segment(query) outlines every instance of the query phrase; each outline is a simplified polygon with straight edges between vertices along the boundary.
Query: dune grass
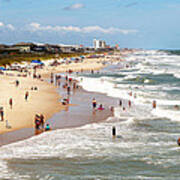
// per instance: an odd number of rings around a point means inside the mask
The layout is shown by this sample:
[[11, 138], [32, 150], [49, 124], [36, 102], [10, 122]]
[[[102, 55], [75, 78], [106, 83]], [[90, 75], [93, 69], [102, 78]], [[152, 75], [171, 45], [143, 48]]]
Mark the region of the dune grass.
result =
[[0, 65], [3, 66], [11, 64], [17, 62], [17, 63], [21, 63], [23, 61], [28, 61], [26, 62], [37, 59], [42, 60], [48, 60], [54, 58], [62, 58], [75, 57], [83, 55], [87, 55], [87, 53], [64, 53], [58, 54], [58, 56], [54, 54], [38, 54], [26, 53], [22, 53], [20, 54], [16, 54], [0, 55]]

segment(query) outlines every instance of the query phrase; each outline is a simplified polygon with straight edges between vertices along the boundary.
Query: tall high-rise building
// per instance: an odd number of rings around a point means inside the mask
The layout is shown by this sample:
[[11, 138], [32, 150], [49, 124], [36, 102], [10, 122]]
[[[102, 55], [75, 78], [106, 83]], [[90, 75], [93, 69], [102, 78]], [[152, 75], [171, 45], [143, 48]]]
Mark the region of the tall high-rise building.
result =
[[93, 46], [95, 49], [106, 48], [106, 42], [102, 40], [98, 40], [94, 39], [93, 42]]

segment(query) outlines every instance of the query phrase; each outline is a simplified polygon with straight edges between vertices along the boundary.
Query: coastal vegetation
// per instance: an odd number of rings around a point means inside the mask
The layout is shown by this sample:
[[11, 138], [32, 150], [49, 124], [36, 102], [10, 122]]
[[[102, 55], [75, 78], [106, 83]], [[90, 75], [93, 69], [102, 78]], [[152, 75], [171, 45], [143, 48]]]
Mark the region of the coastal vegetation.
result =
[[14, 54], [0, 55], [0, 65], [3, 66], [14, 63], [15, 62], [20, 63], [24, 61], [31, 61], [35, 59], [44, 60], [46, 60], [54, 58], [54, 59], [57, 58], [62, 58], [75, 57], [83, 55], [87, 55], [89, 53], [69, 53], [53, 54], [48, 54], [50, 53], [45, 54], [41, 54], [25, 53], [17, 53], [19, 54]]
[[180, 55], [180, 50], [166, 50], [164, 51], [170, 54]]

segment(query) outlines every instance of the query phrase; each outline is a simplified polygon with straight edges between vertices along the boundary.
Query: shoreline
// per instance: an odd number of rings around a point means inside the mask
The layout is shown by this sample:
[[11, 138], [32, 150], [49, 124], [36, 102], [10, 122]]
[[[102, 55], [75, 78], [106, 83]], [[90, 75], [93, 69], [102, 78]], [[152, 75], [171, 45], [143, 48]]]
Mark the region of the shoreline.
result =
[[[9, 144], [9, 143], [24, 139], [30, 137], [34, 135], [34, 123], [34, 118], [32, 118], [32, 114], [33, 112], [33, 117], [34, 117], [36, 113], [41, 113], [45, 115], [45, 121], [48, 121], [47, 122], [52, 119], [51, 118], [57, 114], [61, 113], [64, 109], [64, 108], [59, 101], [60, 97], [62, 97], [62, 94], [57, 92], [59, 90], [56, 86], [49, 83], [44, 80], [42, 81], [36, 79], [19, 77], [16, 76], [12, 77], [5, 76], [6, 82], [9, 77], [10, 81], [15, 81], [17, 78], [23, 81], [22, 82], [27, 81], [26, 83], [28, 82], [28, 86], [29, 88], [32, 82], [32, 86], [33, 85], [37, 83], [38, 85], [38, 90], [39, 88], [39, 84], [41, 84], [43, 88], [47, 91], [43, 96], [43, 98], [49, 94], [49, 95], [45, 101], [39, 100], [38, 99], [38, 92], [29, 92], [35, 95], [34, 100], [36, 99], [36, 106], [37, 107], [41, 107], [37, 112], [36, 108], [35, 107], [35, 110], [31, 107], [32, 108], [29, 113], [31, 113], [31, 115], [27, 118], [30, 119], [25, 121], [27, 122], [21, 123], [24, 121], [15, 120], [7, 122], [12, 126], [14, 125], [13, 122], [16, 123], [16, 127], [14, 127], [11, 129], [4, 128], [3, 131], [1, 128], [0, 137], [0, 145]], [[51, 68], [47, 70], [40, 70], [37, 72], [42, 75], [43, 79], [49, 77], [51, 72], [54, 74], [62, 72], [66, 72], [70, 69], [71, 69], [75, 72], [83, 71], [98, 70], [103, 69], [101, 68], [107, 67], [101, 63], [99, 63], [99, 59], [97, 59], [98, 63], [96, 61], [91, 67], [89, 62], [87, 65], [87, 62], [83, 63], [78, 63], [78, 65], [76, 68], [72, 67], [76, 65], [77, 64], [65, 65], [63, 66], [65, 67], [60, 67], [60, 66], [55, 69]], [[28, 113], [25, 109], [24, 113], [22, 109], [18, 113], [22, 120], [23, 113], [26, 114]], [[42, 107], [44, 103], [46, 104], [46, 108]], [[81, 126], [81, 122], [80, 124], [74, 127]], [[25, 87], [23, 87], [23, 92], [25, 91]], [[16, 87], [12, 87], [14, 91]], [[42, 104], [38, 104], [38, 100], [41, 103]], [[9, 113], [10, 110], [9, 110], [5, 113]], [[6, 101], [5, 105], [8, 106]], [[18, 127], [17, 123], [20, 123]], [[6, 138], [2, 137], [6, 135]], [[3, 122], [0, 121], [1, 125]], [[3, 77], [1, 76], [0, 76], [1, 79]], [[12, 111], [15, 108], [13, 107]], [[10, 117], [8, 114], [8, 118]], [[35, 104], [32, 105], [35, 106]], [[18, 118], [20, 117], [15, 117]]]
[[[103, 98], [104, 99], [104, 103], [107, 99], [113, 99], [109, 97], [107, 97], [101, 93], [89, 92], [81, 88], [76, 91], [78, 92], [73, 93], [71, 97], [72, 102], [68, 107], [68, 112], [65, 108], [65, 106], [59, 111], [53, 114], [51, 118], [47, 119], [46, 123], [49, 123], [51, 126], [53, 131], [57, 129], [69, 129], [83, 126], [87, 124], [99, 123], [105, 120], [109, 117], [113, 117], [113, 113], [109, 110], [111, 109], [106, 105], [105, 106], [105, 110], [103, 111], [97, 111], [94, 116], [93, 111], [91, 106], [91, 102], [92, 101], [86, 101], [88, 97], [90, 99], [89, 100], [93, 97], [95, 97], [103, 102]], [[35, 133], [35, 129], [32, 127], [28, 128], [23, 128], [9, 132], [2, 134], [0, 134], [0, 146], [6, 145], [12, 143], [13, 143], [30, 138], [36, 135], [40, 135], [42, 133], [36, 134]], [[59, 92], [62, 95], [66, 95], [66, 90], [60, 87]], [[41, 132], [44, 133], [46, 132]]]

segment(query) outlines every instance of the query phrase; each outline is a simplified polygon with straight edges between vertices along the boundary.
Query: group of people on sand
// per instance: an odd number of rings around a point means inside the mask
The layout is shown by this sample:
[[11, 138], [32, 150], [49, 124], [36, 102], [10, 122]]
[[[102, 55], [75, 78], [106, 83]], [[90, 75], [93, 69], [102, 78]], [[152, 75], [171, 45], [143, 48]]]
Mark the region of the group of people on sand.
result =
[[[13, 99], [12, 96], [9, 100], [9, 105], [12, 110], [13, 104]], [[24, 97], [27, 102], [29, 95], [29, 91], [26, 91]], [[17, 79], [16, 81], [15, 84], [16, 82], [16, 87], [20, 86], [19, 85], [19, 81]], [[37, 90], [37, 87], [36, 88]], [[32, 91], [32, 88], [31, 89]]]
[[50, 125], [47, 123], [45, 127], [44, 126], [45, 123], [44, 116], [43, 114], [40, 115], [36, 114], [34, 120], [35, 125], [35, 129], [38, 130], [46, 131], [50, 130]]
[[[61, 83], [62, 85], [62, 88], [66, 90], [67, 94], [67, 97], [66, 97], [61, 100], [63, 106], [64, 105], [68, 105], [69, 103], [71, 92], [79, 88], [79, 84], [78, 86], [77, 81], [70, 77], [69, 78], [67, 74], [65, 77], [63, 77], [60, 75], [54, 75], [52, 72], [50, 78], [51, 83], [54, 83], [55, 80], [55, 85], [60, 87]], [[71, 71], [69, 72], [68, 70], [68, 73], [71, 73]], [[62, 83], [61, 82], [62, 80]]]
[[[4, 115], [5, 117], [4, 111], [4, 107], [0, 107], [0, 121], [4, 121]], [[13, 99], [11, 96], [8, 101], [10, 109], [13, 109]], [[26, 101], [28, 101], [29, 95], [29, 91], [26, 91], [24, 95], [25, 102]], [[19, 87], [20, 83], [20, 81], [19, 80], [15, 80], [15, 86], [18, 87]], [[8, 120], [6, 120], [6, 128], [11, 128], [11, 127], [8, 122]]]

